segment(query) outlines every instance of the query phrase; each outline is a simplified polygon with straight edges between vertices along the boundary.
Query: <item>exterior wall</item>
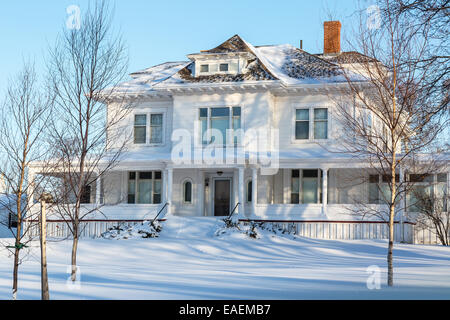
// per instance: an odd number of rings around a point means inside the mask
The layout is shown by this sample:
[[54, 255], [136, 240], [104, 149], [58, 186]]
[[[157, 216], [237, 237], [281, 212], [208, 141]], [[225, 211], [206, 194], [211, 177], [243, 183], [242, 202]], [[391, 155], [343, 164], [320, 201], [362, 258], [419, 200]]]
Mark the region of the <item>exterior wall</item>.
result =
[[[201, 206], [198, 200], [198, 192], [200, 192], [198, 185], [199, 181], [198, 177], [197, 170], [193, 169], [180, 169], [178, 170], [174, 170], [173, 179], [173, 198], [172, 202], [173, 206], [173, 211], [172, 211], [175, 215], [188, 216], [201, 216], [200, 210]], [[183, 185], [185, 181], [190, 181], [192, 184], [192, 203], [185, 203], [183, 200]]]

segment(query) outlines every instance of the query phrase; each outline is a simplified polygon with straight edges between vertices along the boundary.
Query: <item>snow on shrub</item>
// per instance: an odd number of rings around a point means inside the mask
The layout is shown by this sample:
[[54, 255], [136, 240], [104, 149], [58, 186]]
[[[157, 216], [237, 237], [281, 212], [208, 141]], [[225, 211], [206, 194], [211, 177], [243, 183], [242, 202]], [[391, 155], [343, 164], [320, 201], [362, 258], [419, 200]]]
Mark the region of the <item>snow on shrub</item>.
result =
[[125, 239], [148, 238], [154, 238], [159, 237], [159, 233], [161, 232], [162, 228], [158, 221], [150, 222], [152, 221], [143, 221], [145, 222], [130, 226], [120, 225], [110, 228], [100, 236], [103, 238], [108, 239], [114, 239], [118, 240]]
[[258, 222], [252, 221], [244, 223], [230, 220], [229, 218], [224, 218], [226, 219], [221, 220], [214, 234], [219, 237], [235, 234], [242, 234], [254, 239], [261, 239], [264, 235], [271, 236], [285, 236], [296, 237], [294, 228], [284, 228], [277, 224], [273, 223]]

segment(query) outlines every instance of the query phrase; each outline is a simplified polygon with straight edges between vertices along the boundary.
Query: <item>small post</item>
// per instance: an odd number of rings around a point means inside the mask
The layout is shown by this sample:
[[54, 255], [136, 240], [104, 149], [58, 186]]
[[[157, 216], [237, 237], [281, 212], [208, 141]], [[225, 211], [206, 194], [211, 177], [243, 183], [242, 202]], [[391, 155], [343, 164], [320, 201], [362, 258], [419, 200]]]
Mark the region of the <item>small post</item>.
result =
[[41, 205], [41, 214], [40, 233], [40, 237], [41, 259], [41, 300], [48, 300], [50, 299], [49, 295], [48, 278], [47, 268], [46, 247], [46, 201], [49, 198], [42, 194], [40, 201]]

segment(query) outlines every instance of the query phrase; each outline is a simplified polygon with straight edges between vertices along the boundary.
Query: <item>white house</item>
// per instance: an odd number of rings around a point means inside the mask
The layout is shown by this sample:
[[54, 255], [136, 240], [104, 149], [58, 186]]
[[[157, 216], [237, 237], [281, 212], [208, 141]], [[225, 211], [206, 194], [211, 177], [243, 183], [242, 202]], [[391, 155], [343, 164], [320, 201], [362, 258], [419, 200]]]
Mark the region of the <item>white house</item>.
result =
[[[235, 35], [215, 48], [188, 55], [186, 61], [168, 62], [131, 74], [131, 80], [114, 89], [118, 100], [131, 99], [137, 103], [121, 125], [133, 135], [127, 150], [116, 167], [89, 189], [85, 206], [89, 208], [101, 204], [101, 214], [93, 213], [86, 223], [91, 223], [86, 234], [95, 235], [112, 224], [122, 222], [133, 223], [154, 217], [162, 208], [167, 219], [170, 215], [191, 216], [225, 216], [233, 212], [243, 220], [261, 220], [279, 223], [296, 229], [300, 235], [327, 238], [387, 238], [387, 226], [383, 221], [364, 220], [349, 213], [349, 208], [357, 201], [379, 206], [374, 199], [378, 199], [378, 188], [371, 188], [371, 181], [382, 181], [383, 177], [374, 176], [366, 164], [353, 160], [349, 155], [330, 152], [326, 147], [334, 142], [339, 135], [348, 134], [336, 121], [334, 105], [329, 95], [337, 94], [339, 86], [345, 86], [347, 81], [340, 71], [340, 67], [356, 67], [362, 59], [370, 59], [356, 52], [340, 52], [340, 22], [326, 22], [324, 52], [320, 54], [312, 54], [290, 45], [276, 45], [254, 46]], [[400, 214], [397, 218], [397, 240], [413, 242], [412, 224]], [[111, 110], [122, 107], [119, 102], [110, 101], [107, 108]], [[438, 180], [447, 189], [448, 176], [440, 175]], [[63, 230], [63, 224], [55, 218], [48, 221]], [[39, 171], [38, 167], [32, 168], [31, 176]], [[365, 180], [350, 178], [366, 176]]]

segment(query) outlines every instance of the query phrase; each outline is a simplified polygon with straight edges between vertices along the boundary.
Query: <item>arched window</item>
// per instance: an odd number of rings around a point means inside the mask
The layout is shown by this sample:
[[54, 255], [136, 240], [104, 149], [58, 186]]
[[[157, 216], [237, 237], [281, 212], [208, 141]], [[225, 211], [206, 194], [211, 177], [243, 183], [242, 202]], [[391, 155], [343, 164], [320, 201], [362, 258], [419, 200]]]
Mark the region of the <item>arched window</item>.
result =
[[250, 180], [247, 182], [246, 197], [246, 202], [251, 203], [252, 201], [252, 180]]
[[190, 180], [186, 180], [183, 184], [183, 202], [186, 203], [192, 203], [192, 183]]

